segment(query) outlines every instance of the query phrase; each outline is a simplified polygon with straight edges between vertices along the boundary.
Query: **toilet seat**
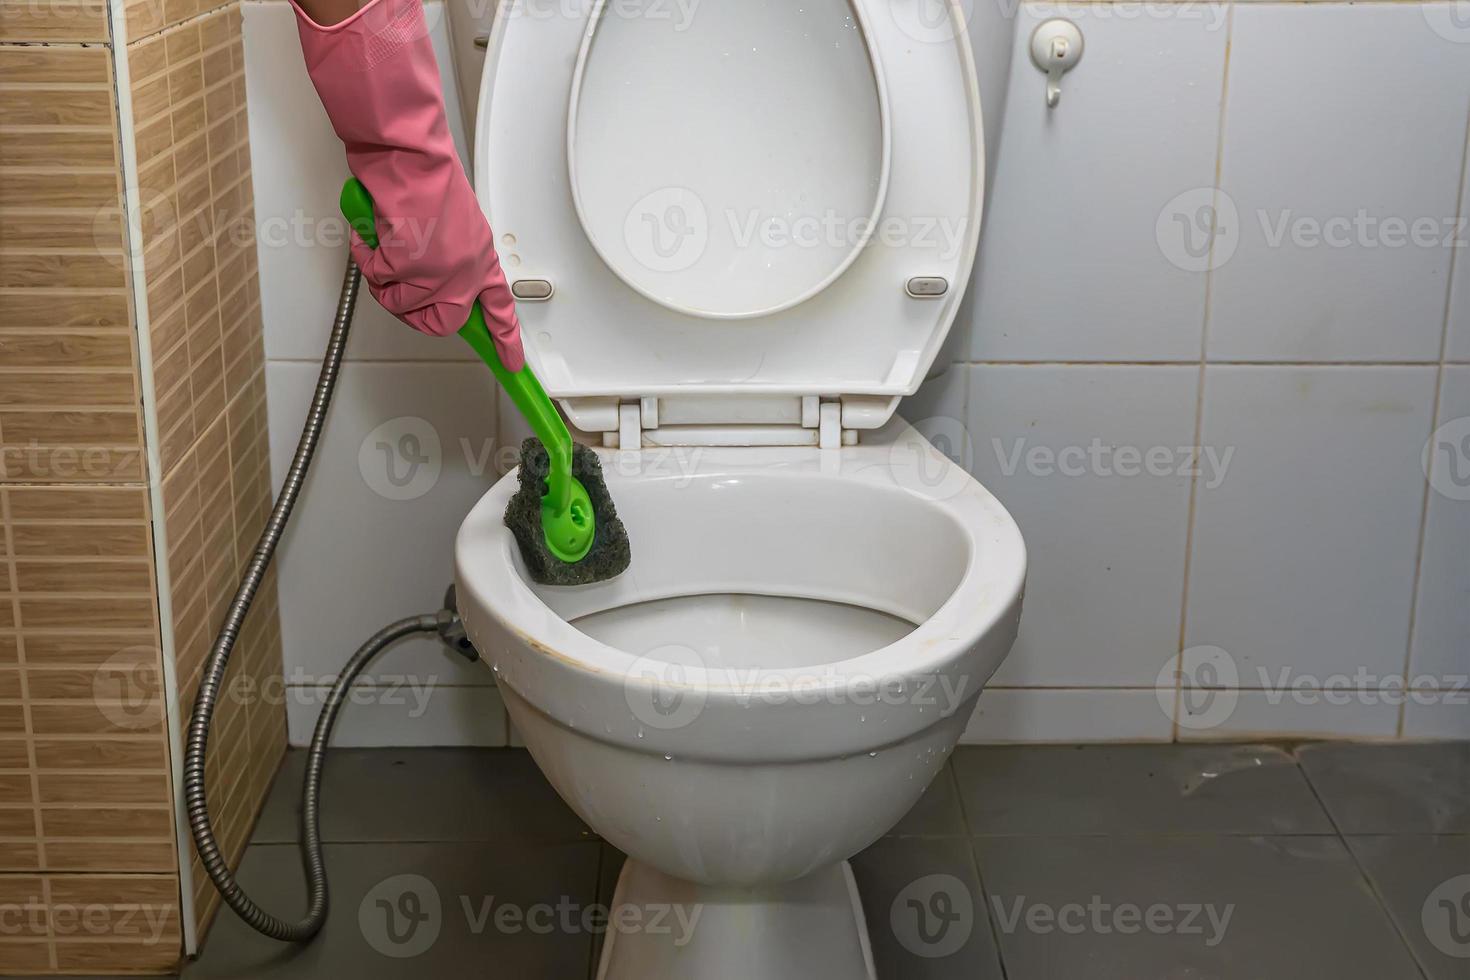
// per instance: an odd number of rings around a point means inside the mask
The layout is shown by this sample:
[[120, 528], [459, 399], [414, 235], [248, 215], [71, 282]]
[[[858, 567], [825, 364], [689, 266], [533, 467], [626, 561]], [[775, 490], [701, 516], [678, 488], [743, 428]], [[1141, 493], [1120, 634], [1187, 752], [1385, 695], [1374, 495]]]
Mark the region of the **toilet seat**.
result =
[[[796, 299], [722, 319], [654, 300], [624, 279], [588, 236], [573, 183], [574, 87], [601, 0], [575, 0], [542, 17], [531, 2], [497, 18], [489, 40], [476, 127], [475, 183], [515, 291], [530, 360], [544, 386], [581, 430], [605, 435], [607, 445], [749, 444], [837, 445], [846, 433], [879, 428], [925, 377], [953, 321], [975, 258], [984, 188], [983, 129], [973, 58], [958, 3], [949, 2], [957, 28], [945, 39], [917, 33], [897, 5], [873, 0], [821, 0], [812, 7], [851, 3], [871, 51], [885, 136], [878, 218], [865, 245], [852, 251], [852, 260]], [[621, 17], [671, 6], [662, 0], [620, 0]], [[743, 201], [706, 200], [711, 221], [740, 210]], [[711, 43], [696, 29], [668, 40], [670, 45]], [[661, 145], [629, 147], [629, 156], [660, 157]], [[699, 15], [740, 0], [705, 0], [693, 13]], [[664, 139], [677, 142], [680, 128], [672, 122]], [[663, 208], [668, 200], [634, 205]]]
[[[537, 586], [530, 581], [502, 516], [514, 483], [504, 479], [484, 497], [465, 520], [455, 545], [461, 608], [471, 640], [497, 672], [497, 683], [545, 715], [582, 729], [591, 738], [645, 751], [710, 760], [798, 760], [867, 752], [908, 738], [956, 711], [964, 717], [1015, 637], [1025, 571], [1025, 548], [1015, 523], [994, 497], [905, 423], [897, 419], [863, 444], [836, 452], [791, 447], [660, 450], [604, 454], [604, 475], [637, 550], [630, 570], [610, 581], [572, 589]], [[671, 597], [702, 594], [788, 596], [859, 606], [916, 624], [911, 632], [877, 649], [831, 663], [729, 670], [668, 653], [666, 640], [654, 635], [645, 648], [617, 648], [583, 633], [573, 622], [591, 614]], [[682, 694], [699, 700], [700, 725], [664, 728], [639, 709], [640, 698]], [[866, 693], [873, 685], [922, 683], [940, 677], [958, 678], [927, 714], [908, 697], [893, 705]], [[791, 697], [752, 695], [749, 678]], [[859, 724], [852, 708], [859, 696], [873, 701]]]

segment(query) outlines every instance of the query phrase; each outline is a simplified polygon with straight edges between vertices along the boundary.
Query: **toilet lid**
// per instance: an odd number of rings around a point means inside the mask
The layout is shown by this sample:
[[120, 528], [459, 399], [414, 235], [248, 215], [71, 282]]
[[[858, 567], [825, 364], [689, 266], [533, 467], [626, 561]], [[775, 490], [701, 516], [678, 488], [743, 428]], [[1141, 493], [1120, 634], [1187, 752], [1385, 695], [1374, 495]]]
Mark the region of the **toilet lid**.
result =
[[[476, 185], [519, 302], [530, 358], [549, 393], [558, 398], [715, 396], [727, 400], [781, 396], [899, 396], [916, 390], [949, 330], [974, 260], [984, 181], [980, 100], [959, 0], [519, 0], [501, 4], [488, 49], [476, 130]], [[941, 18], [916, 19], [907, 8], [917, 3]]]

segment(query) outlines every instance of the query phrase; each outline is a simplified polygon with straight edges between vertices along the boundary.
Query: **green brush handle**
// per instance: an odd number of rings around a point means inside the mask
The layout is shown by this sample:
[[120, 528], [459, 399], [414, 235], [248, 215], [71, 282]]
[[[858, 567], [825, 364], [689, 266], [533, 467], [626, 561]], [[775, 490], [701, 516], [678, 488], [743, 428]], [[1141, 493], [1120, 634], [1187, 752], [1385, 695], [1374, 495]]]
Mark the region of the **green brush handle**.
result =
[[[543, 500], [543, 509], [560, 518], [570, 510], [575, 496], [571, 467], [573, 444], [568, 430], [527, 362], [519, 371], [511, 372], [503, 365], [486, 324], [482, 308], [477, 300], [459, 334], [490, 368], [534, 433], [547, 449], [549, 460], [548, 491]], [[344, 184], [339, 201], [341, 212], [369, 248], [376, 249], [378, 245], [373, 200], [364, 185], [355, 178], [349, 178]]]
[[486, 324], [481, 306], [476, 301], [469, 319], [459, 333], [489, 367], [533, 432], [546, 448], [549, 457], [548, 492], [544, 502], [557, 514], [564, 513], [570, 504], [572, 494], [571, 479], [572, 441], [567, 428], [527, 362], [518, 372], [510, 372], [502, 363]]

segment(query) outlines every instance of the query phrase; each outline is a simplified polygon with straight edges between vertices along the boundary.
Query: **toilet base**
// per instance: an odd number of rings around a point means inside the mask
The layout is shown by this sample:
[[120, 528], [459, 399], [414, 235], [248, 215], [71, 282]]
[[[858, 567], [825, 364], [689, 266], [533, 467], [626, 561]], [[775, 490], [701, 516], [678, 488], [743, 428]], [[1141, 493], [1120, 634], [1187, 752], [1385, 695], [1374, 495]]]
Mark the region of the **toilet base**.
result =
[[598, 980], [725, 980], [733, 976], [758, 977], [762, 980], [875, 980], [876, 975], [864, 916], [850, 865], [845, 861], [791, 882], [766, 886], [711, 886], [675, 879], [629, 857], [618, 878], [597, 976]]

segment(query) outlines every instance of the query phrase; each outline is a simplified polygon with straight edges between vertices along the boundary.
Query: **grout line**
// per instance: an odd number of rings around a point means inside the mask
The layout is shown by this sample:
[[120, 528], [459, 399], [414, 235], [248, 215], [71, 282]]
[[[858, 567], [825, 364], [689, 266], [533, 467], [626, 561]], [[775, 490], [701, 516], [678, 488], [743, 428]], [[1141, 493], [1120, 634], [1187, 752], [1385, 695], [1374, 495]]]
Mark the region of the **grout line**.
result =
[[[239, 7], [239, 0], [226, 0], [226, 2], [190, 16], [184, 19], [161, 27], [153, 32], [141, 35], [135, 38], [124, 35], [124, 47], [130, 47], [177, 31], [183, 28], [196, 25], [209, 18]], [[118, 0], [110, 0], [109, 7], [117, 4]]]
[[[1432, 444], [1443, 406], [1443, 386], [1454, 295], [1454, 281], [1459, 261], [1458, 250], [1452, 250], [1446, 278], [1444, 314], [1440, 340], [1439, 357], [1434, 384], [1426, 449], [1427, 454], [1415, 565], [1411, 589], [1408, 630], [1402, 678], [1407, 688], [1413, 667], [1414, 644], [1418, 631], [1418, 603], [1422, 578], [1429, 508], [1432, 501], [1432, 486], [1429, 478], [1436, 464]], [[1466, 140], [1463, 146], [1456, 210], [1457, 227], [1465, 215], [1465, 189], [1470, 170], [1470, 114], [1467, 114]], [[1404, 738], [1408, 718], [1408, 699], [1398, 710], [1397, 738]]]
[[1419, 958], [1391, 910], [1387, 898], [1359, 859], [1357, 854], [1348, 842], [1348, 835], [1343, 832], [1341, 827], [1306, 768], [1301, 766], [1299, 758], [1295, 760], [1297, 769], [1333, 829], [1335, 838], [1339, 841], [1381, 912], [1421, 975], [1421, 980], [1431, 980], [1425, 967], [1420, 963]]
[[959, 751], [954, 751], [946, 763], [960, 816], [964, 845], [980, 891], [978, 898], [984, 908], [986, 919], [990, 929], [997, 962], [1000, 968], [1002, 980], [1008, 980], [1009, 974], [1005, 961], [1001, 931], [995, 917], [994, 910], [990, 901], [984, 875], [975, 846], [977, 837], [971, 830], [964, 801], [964, 796], [955, 763]]
[[[604, 907], [610, 907], [612, 899], [611, 893], [604, 898], [601, 890], [604, 864], [607, 860], [607, 847], [598, 844], [594, 875], [594, 891], [593, 902]], [[597, 980], [596, 973], [602, 953], [602, 946], [606, 939], [605, 934], [600, 937], [594, 935], [592, 940], [588, 945], [589, 952], [586, 972], [588, 980]]]
[[46, 938], [48, 949], [50, 969], [54, 971], [59, 969], [59, 955], [54, 917], [51, 913], [52, 896], [51, 891], [51, 876], [43, 872], [41, 878], [42, 901], [46, 916]]
[[24, 626], [21, 615], [20, 594], [12, 523], [10, 519], [10, 493], [0, 487], [0, 522], [3, 526], [5, 561], [15, 633], [17, 667], [31, 795], [31, 807], [33, 818], [33, 834], [36, 848], [38, 872], [43, 874], [48, 864], [42, 818], [41, 794], [32, 701], [29, 690], [29, 674], [25, 652]]
[[[1171, 741], [1177, 743], [1181, 740], [1180, 719], [1184, 710], [1183, 655], [1187, 643], [1188, 611], [1195, 542], [1194, 538], [1197, 516], [1200, 467], [1196, 466], [1190, 480], [1182, 578], [1178, 641], [1174, 675], [1175, 687], [1174, 711], [1171, 720]], [[1212, 233], [1204, 290], [1204, 307], [1201, 329], [1193, 441], [1197, 453], [1202, 452], [1205, 403], [1206, 371], [1208, 361], [1208, 338], [1214, 289], [1214, 252], [1216, 237]], [[1214, 213], [1218, 217], [1218, 203], [1223, 165], [1230, 68], [1233, 45], [1233, 7], [1227, 10], [1225, 45], [1223, 59], [1219, 117], [1217, 121], [1217, 148], [1214, 179]]]
[[50, 48], [73, 49], [110, 48], [110, 42], [103, 40], [27, 40], [5, 39], [0, 41], [0, 49], [10, 48], [17, 49], [37, 48], [42, 49]]

